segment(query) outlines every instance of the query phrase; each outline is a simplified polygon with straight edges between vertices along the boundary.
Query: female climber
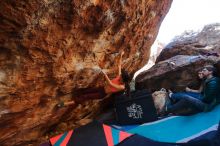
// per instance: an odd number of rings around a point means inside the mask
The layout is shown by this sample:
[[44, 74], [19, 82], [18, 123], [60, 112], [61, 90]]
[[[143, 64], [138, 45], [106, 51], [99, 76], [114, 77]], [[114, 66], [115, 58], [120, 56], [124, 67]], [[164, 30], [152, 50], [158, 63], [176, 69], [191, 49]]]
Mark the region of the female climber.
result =
[[130, 79], [128, 73], [124, 70], [123, 70], [121, 66], [122, 62], [122, 58], [124, 54], [124, 52], [123, 51], [120, 55], [120, 57], [118, 67], [118, 74], [114, 79], [110, 80], [110, 79], [106, 73], [102, 70], [101, 71], [105, 78], [107, 82], [105, 86], [100, 87], [96, 88], [84, 88], [73, 91], [75, 92], [74, 96], [74, 100], [68, 102], [64, 102], [62, 101], [56, 105], [59, 107], [67, 106], [69, 105], [73, 105], [77, 103], [81, 103], [86, 100], [93, 99], [99, 99], [103, 98], [107, 95], [118, 92], [125, 91], [128, 96], [129, 96], [130, 90], [129, 83]]

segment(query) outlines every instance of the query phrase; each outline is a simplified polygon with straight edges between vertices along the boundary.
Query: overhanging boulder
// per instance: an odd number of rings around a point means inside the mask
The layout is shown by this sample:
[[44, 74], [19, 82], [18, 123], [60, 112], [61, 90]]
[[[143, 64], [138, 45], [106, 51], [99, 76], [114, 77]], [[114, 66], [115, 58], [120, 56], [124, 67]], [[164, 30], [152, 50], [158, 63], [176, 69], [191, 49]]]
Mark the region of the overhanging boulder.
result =
[[101, 110], [102, 101], [85, 101], [81, 104], [76, 106], [56, 110], [55, 105], [61, 100], [71, 100], [72, 96], [72, 91], [79, 88], [92, 88], [104, 85], [103, 77], [100, 74], [100, 67], [105, 69], [111, 77], [116, 74], [118, 55], [124, 49], [123, 66], [131, 75], [140, 68], [147, 62], [150, 52], [150, 48], [156, 37], [161, 23], [171, 5], [172, 0], [156, 1], [146, 0], [140, 1], [112, 0], [114, 1], [92, 0], [86, 0], [82, 1], [76, 0], [21, 0], [17, 1], [9, 0], [2, 0], [0, 3], [0, 107], [0, 145], [23, 145], [34, 143], [52, 127], [61, 122], [71, 121], [72, 125], [79, 126], [78, 121], [87, 118], [92, 118]]

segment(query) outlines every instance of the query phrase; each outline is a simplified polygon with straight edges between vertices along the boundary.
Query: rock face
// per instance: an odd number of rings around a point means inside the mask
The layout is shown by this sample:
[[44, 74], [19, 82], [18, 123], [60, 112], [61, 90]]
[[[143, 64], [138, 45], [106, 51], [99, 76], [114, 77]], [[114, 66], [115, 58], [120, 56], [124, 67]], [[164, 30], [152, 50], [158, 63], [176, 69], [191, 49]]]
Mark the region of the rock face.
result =
[[159, 62], [168, 59], [177, 55], [192, 55], [215, 56], [220, 56], [220, 30], [220, 24], [218, 23], [216, 24], [211, 24], [204, 27], [202, 31], [197, 33], [193, 32], [185, 33], [180, 36], [175, 38], [173, 42], [169, 43], [163, 50], [158, 57], [156, 61], [157, 62]]
[[139, 89], [147, 89], [151, 92], [153, 92], [161, 89], [162, 88], [170, 89], [175, 92], [179, 91], [183, 91], [189, 84], [189, 83], [196, 82], [197, 78], [197, 72], [203, 65], [207, 65], [211, 64], [215, 62], [214, 58], [208, 58], [201, 56], [194, 56], [178, 55], [169, 59], [158, 63], [148, 70], [144, 72], [143, 72], [136, 77], [136, 88]]
[[138, 75], [136, 79], [136, 88], [139, 89], [147, 88], [149, 91], [153, 91], [158, 90], [162, 88], [170, 89], [174, 91], [182, 91], [186, 89], [184, 88], [191, 83], [196, 82], [197, 78], [197, 73], [198, 69], [199, 69], [205, 65], [213, 64], [220, 60], [220, 45], [219, 41], [220, 35], [220, 24], [212, 24], [204, 27], [204, 29], [199, 33], [191, 33], [188, 35], [185, 34], [177, 38], [172, 42], [165, 47], [157, 59], [156, 63], [153, 67], [146, 71]]
[[148, 60], [150, 52], [150, 48], [155, 39], [160, 25], [170, 7], [172, 0], [156, 1], [147, 0], [139, 1], [114, 0], [110, 1], [96, 0], [86, 0], [82, 1], [76, 0], [21, 0], [17, 1], [9, 0], [2, 0], [0, 3], [0, 105], [0, 145], [26, 145], [36, 141], [39, 137], [44, 135], [51, 127], [61, 122], [69, 121], [77, 125], [81, 119], [92, 118], [100, 111], [103, 100], [87, 101], [73, 107], [60, 109], [56, 109], [55, 106], [59, 100], [71, 100], [73, 91], [80, 88], [92, 88], [104, 85], [103, 78], [100, 74], [100, 68], [106, 69], [110, 76], [114, 76], [116, 72], [118, 55], [122, 50], [126, 51], [123, 60], [123, 67], [132, 74], [140, 68]]

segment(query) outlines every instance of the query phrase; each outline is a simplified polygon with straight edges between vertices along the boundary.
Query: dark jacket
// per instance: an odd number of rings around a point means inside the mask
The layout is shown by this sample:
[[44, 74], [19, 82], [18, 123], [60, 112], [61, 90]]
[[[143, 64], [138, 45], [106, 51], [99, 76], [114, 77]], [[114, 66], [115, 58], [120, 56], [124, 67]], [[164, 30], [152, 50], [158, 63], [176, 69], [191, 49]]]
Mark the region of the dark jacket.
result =
[[[217, 104], [218, 103], [220, 103], [220, 79], [217, 77], [213, 77], [209, 79], [206, 79], [204, 84], [203, 93], [204, 99], [203, 97], [203, 102], [207, 103], [209, 105], [213, 106]], [[211, 108], [210, 106], [209, 108]]]

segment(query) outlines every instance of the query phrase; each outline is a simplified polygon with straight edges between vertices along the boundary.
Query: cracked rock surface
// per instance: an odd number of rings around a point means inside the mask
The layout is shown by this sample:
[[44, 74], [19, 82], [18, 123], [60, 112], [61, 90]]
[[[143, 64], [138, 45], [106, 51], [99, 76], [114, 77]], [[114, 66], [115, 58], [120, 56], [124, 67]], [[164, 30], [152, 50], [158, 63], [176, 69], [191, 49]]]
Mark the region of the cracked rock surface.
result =
[[105, 69], [110, 77], [116, 76], [117, 70], [117, 62], [119, 58], [119, 54], [123, 49], [125, 52], [122, 63], [125, 69], [132, 74], [143, 66], [149, 58], [150, 48], [155, 39], [162, 21], [170, 7], [172, 0], [155, 1], [149, 0], [136, 1], [118, 0], [22, 0], [17, 1], [11, 0], [1, 0], [0, 3], [0, 130], [0, 146], [37, 144], [39, 137], [45, 136], [45, 134], [58, 124], [68, 122], [73, 125], [61, 126], [66, 130], [76, 127], [92, 119], [97, 115], [108, 100], [89, 100], [77, 105], [60, 109], [57, 109], [55, 105], [61, 100], [67, 101], [73, 99], [73, 93], [76, 89], [85, 88], [94, 88], [104, 85], [103, 77], [100, 73], [100, 68]]

